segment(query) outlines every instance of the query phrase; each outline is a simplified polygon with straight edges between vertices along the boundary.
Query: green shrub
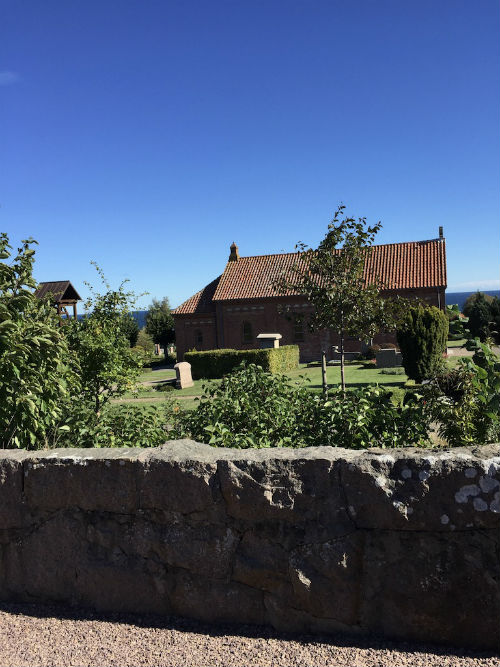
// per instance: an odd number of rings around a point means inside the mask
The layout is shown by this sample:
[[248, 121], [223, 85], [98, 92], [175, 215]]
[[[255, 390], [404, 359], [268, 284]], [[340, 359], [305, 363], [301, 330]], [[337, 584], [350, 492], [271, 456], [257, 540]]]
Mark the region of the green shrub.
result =
[[69, 352], [59, 318], [49, 297], [43, 300], [34, 295], [36, 283], [33, 277], [34, 251], [31, 247], [33, 240], [22, 241], [22, 246], [12, 258], [7, 235], [3, 232], [0, 236], [0, 448], [42, 448], [51, 431], [63, 416], [63, 405], [70, 391], [78, 386], [78, 376], [68, 369]]
[[55, 432], [51, 446], [66, 447], [153, 447], [158, 446], [170, 439], [168, 429], [175, 419], [178, 409], [177, 405], [169, 400], [157, 405], [135, 405], [129, 404], [105, 406], [99, 416], [84, 403], [75, 403], [65, 423], [66, 429]]
[[175, 385], [171, 382], [164, 382], [154, 386], [154, 389], [159, 392], [170, 392], [175, 390]]
[[476, 303], [478, 301], [485, 302], [489, 305], [494, 301], [494, 297], [486, 294], [478, 290], [478, 291], [470, 295], [465, 302], [463, 309], [463, 314], [467, 317], [469, 317], [472, 308]]
[[[463, 322], [459, 319], [456, 319], [449, 322], [449, 334], [448, 339], [453, 340], [462, 339], [460, 338], [465, 338], [465, 331]], [[452, 338], [453, 335], [456, 338]]]
[[474, 350], [474, 357], [461, 359], [459, 367], [435, 377], [428, 390], [429, 401], [434, 419], [439, 425], [439, 435], [445, 438], [450, 446], [462, 446], [497, 442], [500, 438], [500, 358], [493, 353], [488, 346], [477, 340], [468, 342], [468, 348]]
[[255, 364], [272, 373], [282, 373], [298, 367], [299, 361], [299, 348], [295, 345], [290, 345], [277, 348], [244, 350], [223, 349], [204, 351], [192, 351], [185, 353], [184, 359], [191, 364], [192, 379], [209, 379], [220, 378], [233, 370], [244, 361], [249, 364]]
[[362, 354], [362, 357], [367, 360], [371, 360], [376, 358], [377, 351], [378, 352], [381, 348], [381, 346], [377, 344], [372, 344], [374, 345], [369, 346], [366, 351]]
[[380, 370], [380, 374], [387, 375], [405, 375], [405, 371], [404, 368], [400, 367], [394, 367], [392, 368], [384, 368]]
[[408, 377], [419, 383], [431, 377], [443, 368], [443, 355], [446, 350], [446, 344], [448, 333], [448, 319], [442, 311], [435, 307], [426, 307], [419, 305], [410, 308], [403, 326], [397, 332], [397, 339], [403, 358], [403, 365]]
[[468, 328], [472, 338], [478, 338], [484, 342], [490, 335], [491, 327], [493, 316], [491, 309], [491, 305], [494, 301], [491, 297], [488, 301], [485, 294], [479, 291], [475, 296], [474, 300], [468, 309]]
[[138, 333], [137, 341], [136, 342], [136, 346], [143, 349], [145, 353], [151, 357], [154, 357], [155, 349], [155, 344], [151, 336], [147, 333], [145, 328], [142, 328]]
[[303, 386], [292, 384], [286, 376], [267, 372], [255, 365], [250, 365], [225, 376], [220, 384], [208, 383], [204, 386], [204, 393], [195, 411], [181, 415], [175, 429], [176, 437], [188, 437], [217, 446], [242, 448], [257, 447], [300, 447], [324, 445], [354, 448], [428, 445], [429, 419], [425, 405], [419, 396], [399, 406], [392, 398], [392, 393], [376, 387], [351, 390], [344, 394], [341, 389], [333, 391], [328, 402], [310, 392]]

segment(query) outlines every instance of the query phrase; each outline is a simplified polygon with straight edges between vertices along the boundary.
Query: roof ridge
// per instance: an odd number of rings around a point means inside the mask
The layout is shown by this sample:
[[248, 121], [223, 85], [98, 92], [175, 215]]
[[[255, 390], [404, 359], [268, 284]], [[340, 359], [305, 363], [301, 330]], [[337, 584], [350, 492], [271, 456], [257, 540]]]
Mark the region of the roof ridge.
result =
[[[397, 242], [388, 243], [380, 244], [375, 244], [365, 247], [376, 247], [399, 246], [428, 243], [435, 242], [441, 242], [445, 241], [445, 236], [440, 238], [426, 239], [418, 241], [417, 240], [413, 241]], [[244, 259], [252, 259], [262, 257], [281, 257], [287, 255], [293, 255], [300, 254], [305, 251], [289, 251], [291, 252], [275, 253], [271, 253], [247, 256], [240, 256], [237, 261]], [[310, 248], [313, 250], [315, 248]]]

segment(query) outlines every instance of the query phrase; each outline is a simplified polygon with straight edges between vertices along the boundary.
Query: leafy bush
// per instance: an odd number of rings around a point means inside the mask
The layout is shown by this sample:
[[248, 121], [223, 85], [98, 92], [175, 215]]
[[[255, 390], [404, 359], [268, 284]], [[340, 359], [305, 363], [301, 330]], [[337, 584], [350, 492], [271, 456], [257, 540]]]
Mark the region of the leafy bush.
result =
[[392, 368], [384, 368], [380, 370], [380, 374], [389, 375], [405, 375], [405, 371], [404, 368], [398, 367], [394, 367]]
[[164, 382], [154, 386], [154, 389], [159, 392], [170, 392], [175, 390], [175, 387], [173, 383], [169, 382]]
[[123, 332], [122, 325], [129, 316], [130, 307], [135, 303], [137, 297], [134, 293], [125, 291], [124, 286], [127, 281], [123, 281], [117, 290], [112, 290], [99, 267], [95, 266], [107, 291], [99, 295], [89, 284], [91, 295], [84, 305], [89, 314], [80, 320], [73, 319], [65, 325], [64, 330], [69, 347], [72, 353], [71, 358], [75, 372], [79, 375], [79, 391], [74, 394], [73, 399], [88, 402], [97, 414], [110, 399], [121, 395], [134, 387], [144, 360], [135, 350], [130, 348], [130, 341]]
[[69, 387], [77, 384], [77, 378], [67, 367], [68, 350], [58, 316], [49, 298], [42, 300], [34, 295], [36, 284], [33, 278], [34, 251], [31, 247], [33, 240], [23, 241], [13, 262], [8, 263], [11, 248], [6, 234], [0, 234], [0, 315], [0, 447], [41, 448], [62, 415], [62, 404], [68, 395]]
[[155, 352], [155, 344], [151, 336], [147, 333], [145, 327], [139, 330], [136, 343], [136, 346], [141, 348], [149, 356], [153, 357]]
[[468, 347], [475, 352], [473, 357], [461, 359], [459, 367], [446, 373], [440, 374], [435, 377], [427, 391], [433, 417], [439, 425], [439, 435], [445, 438], [450, 446], [461, 446], [497, 442], [500, 438], [500, 358], [493, 353], [487, 345], [476, 340], [468, 342]]
[[366, 351], [362, 354], [362, 357], [367, 360], [371, 360], [376, 358], [377, 351], [378, 352], [381, 348], [381, 346], [377, 344], [372, 344], [374, 345], [369, 346]]
[[185, 353], [184, 359], [191, 364], [192, 379], [207, 379], [220, 378], [234, 369], [243, 362], [255, 364], [272, 373], [282, 373], [298, 367], [299, 363], [299, 348], [295, 345], [290, 345], [277, 348], [244, 350], [223, 349], [204, 351], [192, 351]]
[[123, 315], [120, 323], [120, 327], [122, 332], [128, 341], [131, 348], [136, 346], [139, 334], [139, 327], [137, 321], [130, 312]]
[[171, 311], [168, 297], [165, 297], [161, 300], [154, 299], [148, 310], [146, 317], [146, 330], [155, 343], [159, 344], [164, 350], [166, 357], [168, 345], [175, 341], [175, 326], [173, 317]]
[[446, 315], [436, 307], [426, 307], [419, 305], [410, 308], [402, 328], [397, 331], [397, 339], [403, 358], [403, 366], [408, 377], [418, 382], [430, 378], [443, 368], [443, 355], [446, 350], [446, 344], [448, 333], [448, 321]]
[[459, 319], [460, 315], [460, 312], [458, 304], [447, 304], [446, 306], [445, 313], [450, 323]]
[[244, 448], [255, 447], [299, 447], [323, 445], [357, 448], [415, 445], [426, 445], [429, 420], [425, 406], [419, 397], [405, 405], [398, 405], [391, 400], [391, 393], [375, 387], [347, 391], [345, 396], [341, 389], [332, 393], [330, 400], [326, 402], [320, 397], [309, 392], [306, 387], [292, 384], [287, 376], [272, 374], [255, 365], [241, 367], [223, 378], [221, 384], [207, 383], [204, 387], [204, 393], [196, 410], [179, 417], [175, 432], [178, 437], [188, 436], [215, 446]]
[[51, 446], [70, 447], [151, 447], [159, 446], [171, 438], [168, 431], [178, 411], [178, 407], [174, 402], [166, 401], [158, 405], [107, 405], [98, 416], [85, 404], [79, 404], [69, 414], [63, 427], [54, 432]]
[[490, 306], [493, 302], [492, 297], [488, 302], [486, 299], [486, 294], [479, 292], [474, 296], [476, 297], [468, 309], [468, 328], [472, 338], [478, 338], [484, 342], [490, 335], [491, 327], [493, 316]]
[[485, 302], [490, 305], [493, 301], [495, 299], [491, 296], [479, 291], [477, 291], [469, 296], [465, 302], [463, 309], [463, 314], [467, 317], [469, 317], [471, 310], [478, 300], [481, 302]]

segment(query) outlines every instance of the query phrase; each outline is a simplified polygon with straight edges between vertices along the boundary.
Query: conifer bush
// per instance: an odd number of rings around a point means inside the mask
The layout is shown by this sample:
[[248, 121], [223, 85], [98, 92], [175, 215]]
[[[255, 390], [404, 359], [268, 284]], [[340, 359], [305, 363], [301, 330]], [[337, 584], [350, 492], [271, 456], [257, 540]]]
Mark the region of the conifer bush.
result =
[[446, 345], [448, 334], [448, 320], [445, 314], [439, 309], [435, 307], [427, 307], [420, 305], [409, 308], [405, 321], [397, 333], [398, 344], [402, 353], [404, 369], [409, 378], [418, 383], [430, 378], [441, 370], [443, 365], [443, 354], [446, 350]]

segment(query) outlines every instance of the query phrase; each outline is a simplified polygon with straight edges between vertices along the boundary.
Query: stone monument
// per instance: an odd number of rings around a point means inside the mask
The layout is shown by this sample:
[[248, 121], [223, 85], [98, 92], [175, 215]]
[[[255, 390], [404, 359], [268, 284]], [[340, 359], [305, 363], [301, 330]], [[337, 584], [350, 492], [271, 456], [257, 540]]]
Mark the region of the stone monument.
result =
[[280, 342], [282, 335], [278, 333], [262, 333], [257, 336], [260, 350], [261, 349], [277, 348], [280, 346]]
[[192, 379], [191, 369], [191, 365], [187, 362], [180, 362], [175, 364], [174, 368], [176, 372], [176, 388], [181, 389], [189, 387], [194, 386], [194, 383]]

